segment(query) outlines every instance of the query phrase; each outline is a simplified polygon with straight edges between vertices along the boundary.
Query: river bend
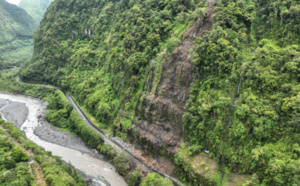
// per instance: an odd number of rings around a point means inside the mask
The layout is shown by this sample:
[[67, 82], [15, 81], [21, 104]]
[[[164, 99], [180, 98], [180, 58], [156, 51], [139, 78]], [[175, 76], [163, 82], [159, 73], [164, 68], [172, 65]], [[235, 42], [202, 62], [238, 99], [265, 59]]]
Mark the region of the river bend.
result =
[[46, 109], [47, 103], [41, 101], [41, 100], [20, 95], [15, 95], [3, 93], [0, 93], [0, 113], [5, 120], [13, 123], [24, 132], [27, 137], [46, 150], [52, 152], [52, 154], [60, 157], [63, 161], [71, 163], [74, 167], [85, 175], [85, 177], [91, 179], [91, 185], [100, 185], [107, 186], [105, 185], [120, 186], [127, 185], [123, 177], [119, 175], [111, 164], [105, 161], [102, 155], [97, 154], [97, 152], [84, 145], [83, 141], [68, 133], [63, 132], [56, 129], [42, 119]]

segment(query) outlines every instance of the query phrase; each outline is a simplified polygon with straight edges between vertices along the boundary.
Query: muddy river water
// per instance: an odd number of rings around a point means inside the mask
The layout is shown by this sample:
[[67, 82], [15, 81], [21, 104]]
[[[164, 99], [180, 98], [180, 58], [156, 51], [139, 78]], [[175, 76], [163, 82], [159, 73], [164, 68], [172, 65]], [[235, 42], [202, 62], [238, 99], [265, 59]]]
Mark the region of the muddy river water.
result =
[[78, 170], [84, 174], [87, 179], [91, 180], [90, 185], [105, 185], [120, 186], [127, 185], [123, 178], [118, 174], [113, 166], [105, 160], [103, 156], [92, 149], [91, 149], [83, 144], [82, 140], [68, 133], [63, 132], [54, 128], [47, 122], [42, 119], [46, 109], [47, 103], [37, 99], [20, 95], [15, 95], [3, 93], [0, 92], [0, 113], [5, 120], [13, 123], [24, 132], [27, 137], [46, 150], [51, 151], [53, 155], [59, 156], [63, 160], [73, 165]]

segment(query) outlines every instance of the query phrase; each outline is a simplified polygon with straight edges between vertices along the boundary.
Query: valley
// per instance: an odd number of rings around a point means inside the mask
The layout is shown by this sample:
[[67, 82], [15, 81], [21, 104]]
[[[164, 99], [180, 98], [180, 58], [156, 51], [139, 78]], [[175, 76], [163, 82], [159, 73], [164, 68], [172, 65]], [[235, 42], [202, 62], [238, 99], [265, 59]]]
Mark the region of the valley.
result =
[[[26, 137], [45, 149], [46, 150], [52, 152], [52, 154], [59, 157], [64, 161], [69, 163], [76, 169], [85, 176], [86, 180], [89, 180], [89, 184], [94, 185], [127, 185], [122, 177], [116, 173], [115, 169], [112, 165], [105, 161], [104, 157], [98, 154], [94, 154], [94, 151], [86, 146], [80, 139], [70, 134], [59, 131], [52, 127], [45, 121], [41, 119], [45, 113], [46, 103], [40, 101], [40, 100], [18, 95], [4, 94], [0, 94], [2, 104], [7, 100], [8, 105], [2, 106], [1, 111], [2, 115], [5, 120], [12, 122], [25, 133]], [[24, 115], [20, 114], [21, 112], [25, 112]], [[16, 107], [20, 110], [16, 112]], [[11, 117], [12, 114], [16, 116]], [[19, 120], [18, 117], [22, 117]]]
[[[112, 185], [124, 184], [134, 185], [298, 185], [300, 181], [300, 156], [299, 152], [300, 136], [299, 114], [300, 34], [300, 5], [298, 1], [286, 0], [272, 0], [268, 1], [256, 0], [239, 1], [233, 0], [171, 0], [167, 1], [157, 0], [150, 1], [124, 0], [113, 2], [109, 0], [94, 0], [82, 2], [75, 0], [54, 0], [49, 6], [34, 35], [34, 49], [32, 58], [23, 63], [19, 69], [4, 71], [0, 73], [0, 91], [31, 96], [48, 102], [44, 117], [48, 124], [35, 127], [36, 133], [43, 140], [69, 148], [76, 148], [87, 153], [89, 149], [111, 163], [120, 177], [120, 183], [113, 182], [109, 177], [105, 180]], [[7, 118], [16, 123], [23, 121], [16, 115], [7, 115]], [[0, 66], [1, 70], [14, 65], [3, 60]], [[33, 17], [38, 17], [31, 9], [27, 7]], [[22, 116], [27, 110], [16, 112]], [[68, 140], [61, 140], [66, 133]], [[41, 10], [47, 6], [41, 3]], [[1, 112], [5, 114], [8, 107]], [[76, 135], [79, 141], [71, 136]], [[27, 0], [27, 4], [35, 2]], [[4, 52], [8, 57], [11, 53]]]

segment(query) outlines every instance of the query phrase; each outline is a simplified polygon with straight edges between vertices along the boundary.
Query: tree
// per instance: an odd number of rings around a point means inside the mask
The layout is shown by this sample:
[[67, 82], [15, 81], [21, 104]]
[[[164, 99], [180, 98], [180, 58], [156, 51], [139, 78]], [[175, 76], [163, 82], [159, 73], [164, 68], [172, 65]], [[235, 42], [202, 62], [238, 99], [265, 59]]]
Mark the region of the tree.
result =
[[126, 182], [127, 182], [129, 186], [138, 186], [141, 180], [141, 176], [142, 176], [141, 172], [139, 168], [136, 168], [134, 171], [129, 174], [126, 178]]
[[123, 152], [119, 154], [114, 158], [113, 162], [119, 174], [120, 173], [122, 175], [126, 175], [128, 170], [130, 169], [126, 154]]
[[180, 41], [178, 38], [174, 37], [173, 37], [169, 39], [166, 46], [168, 54], [169, 53], [170, 53], [174, 51], [174, 50], [178, 45]]
[[156, 173], [149, 173], [146, 178], [141, 184], [140, 186], [173, 186], [173, 185], [170, 179], [166, 178], [163, 178], [163, 177]]
[[20, 147], [21, 146], [15, 146], [12, 150], [12, 154], [11, 154], [16, 162], [27, 161], [29, 160], [29, 158], [27, 154], [27, 153], [24, 152]]

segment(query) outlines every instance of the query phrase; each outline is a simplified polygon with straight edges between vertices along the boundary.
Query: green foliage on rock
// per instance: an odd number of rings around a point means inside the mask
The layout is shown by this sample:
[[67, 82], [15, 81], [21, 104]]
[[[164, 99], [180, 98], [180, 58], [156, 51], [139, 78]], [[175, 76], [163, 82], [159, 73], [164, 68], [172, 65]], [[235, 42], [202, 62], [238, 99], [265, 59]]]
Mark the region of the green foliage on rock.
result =
[[[120, 120], [126, 121], [133, 119], [138, 98], [144, 82], [149, 72], [152, 59], [165, 49], [170, 53], [178, 45], [180, 36], [187, 27], [183, 22], [189, 23], [189, 12], [194, 12], [197, 5], [206, 3], [200, 0], [176, 1], [131, 1], [123, 0], [117, 3], [110, 1], [99, 0], [84, 2], [59, 0], [52, 3], [44, 17], [38, 30], [35, 35], [35, 52], [32, 61], [26, 63], [20, 74], [23, 80], [34, 82], [44, 82], [54, 84], [70, 92], [99, 122], [103, 126], [110, 128], [114, 125], [118, 125]], [[177, 19], [180, 13], [187, 14], [180, 23]]]
[[[298, 73], [300, 54], [299, 39], [300, 32], [299, 28], [300, 23], [295, 20], [292, 15], [299, 15], [296, 8], [300, 6], [299, 2], [274, 0], [270, 1], [228, 1], [219, 2], [213, 18], [214, 24], [212, 31], [206, 33], [203, 39], [199, 38], [195, 41], [194, 56], [194, 62], [197, 79], [190, 89], [190, 98], [186, 105], [185, 122], [184, 128], [185, 136], [194, 146], [203, 150], [209, 150], [211, 157], [221, 161], [225, 158], [225, 163], [231, 170], [242, 173], [256, 173], [260, 182], [269, 185], [296, 184], [300, 183], [298, 175], [299, 169], [294, 166], [299, 164], [299, 157], [294, 155], [294, 146], [298, 146], [300, 137], [300, 129], [298, 120], [300, 108], [299, 101], [295, 100], [299, 93], [299, 77]], [[294, 24], [293, 29], [288, 25]]]
[[[191, 55], [195, 69], [194, 82], [190, 88], [189, 100], [185, 105], [184, 124], [181, 128], [184, 136], [191, 144], [189, 155], [191, 156], [207, 149], [210, 156], [228, 167], [231, 171], [255, 175], [252, 182], [270, 185], [299, 184], [299, 115], [299, 58], [300, 54], [299, 41], [299, 1], [287, 0], [252, 0], [246, 1], [224, 0], [218, 2], [213, 17], [212, 30], [204, 33], [202, 38], [197, 38]], [[206, 17], [204, 9], [206, 1], [175, 1], [129, 1], [125, 0], [114, 2], [108, 0], [80, 1], [55, 0], [49, 8], [35, 36], [35, 52], [31, 61], [26, 63], [19, 76], [26, 81], [54, 84], [72, 93], [76, 98], [100, 123], [108, 128], [121, 126], [132, 127], [130, 122], [135, 116], [137, 101], [144, 101], [139, 96], [145, 84], [152, 68], [160, 68], [155, 70], [155, 87], [159, 82], [162, 65], [156, 59], [164, 54], [171, 52], [178, 44], [178, 39], [181, 35], [181, 30], [186, 30], [189, 24], [200, 18]], [[76, 134], [86, 136], [88, 142], [91, 131], [82, 128], [83, 124], [70, 112], [70, 123]], [[59, 112], [52, 113], [54, 118], [63, 118], [68, 115], [64, 105]], [[109, 148], [101, 146], [100, 150], [111, 152]], [[151, 87], [150, 93], [160, 94]], [[119, 170], [126, 170], [126, 162]]]
[[[33, 185], [35, 180], [28, 167], [28, 163], [26, 161], [30, 160], [29, 159], [27, 153], [23, 151], [20, 147], [11, 142], [6, 133], [1, 127], [0, 129], [0, 184], [3, 185], [22, 185], [26, 186]], [[1, 120], [1, 124], [5, 123], [3, 122], [5, 121]]]

